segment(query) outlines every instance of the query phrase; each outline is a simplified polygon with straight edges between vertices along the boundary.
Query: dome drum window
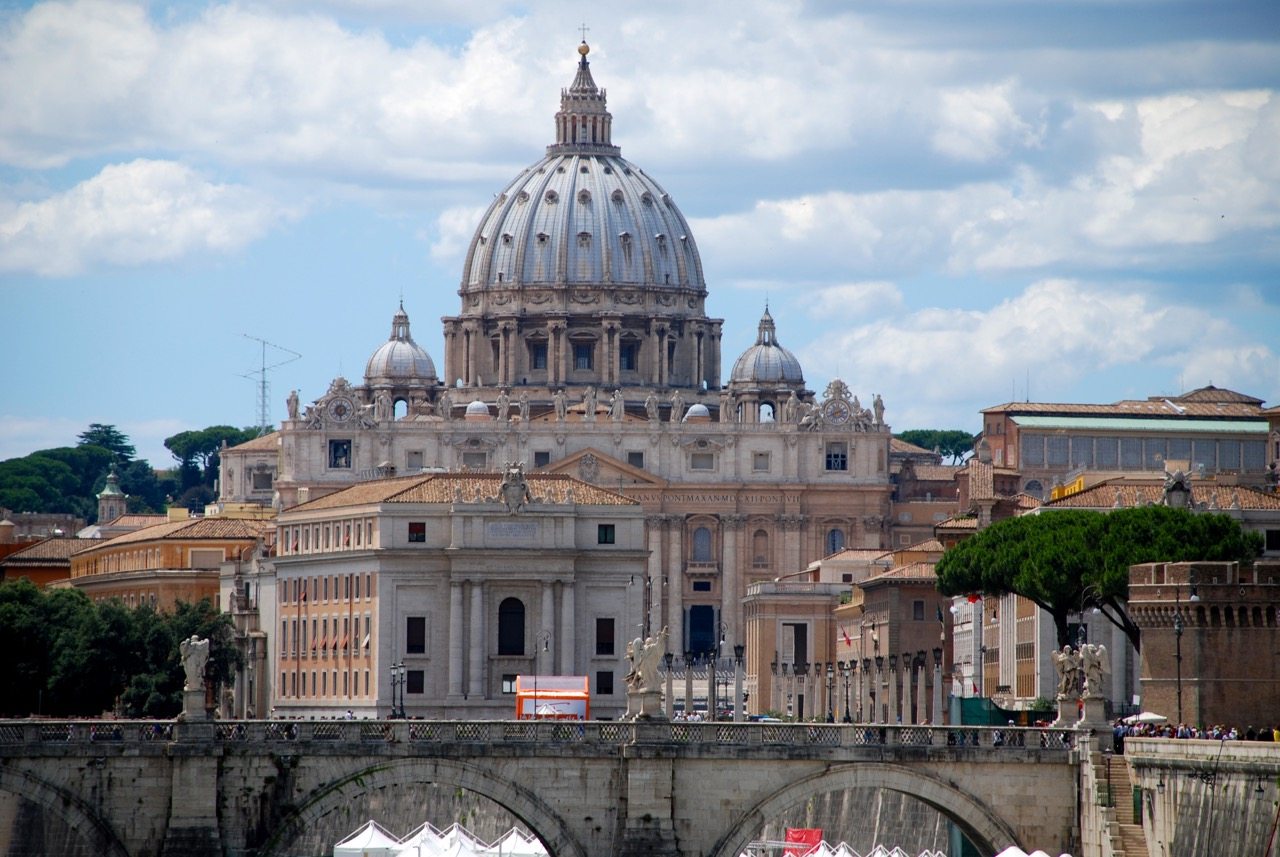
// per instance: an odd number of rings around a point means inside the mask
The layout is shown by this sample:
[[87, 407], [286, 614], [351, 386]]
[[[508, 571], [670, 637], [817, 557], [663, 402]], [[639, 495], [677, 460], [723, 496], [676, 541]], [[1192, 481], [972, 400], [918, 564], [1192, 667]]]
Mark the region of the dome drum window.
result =
[[611, 194], [611, 198], [613, 202], [620, 204], [624, 202], [624, 196], [623, 192], [619, 189], [614, 189]]
[[559, 198], [557, 192], [554, 190], [548, 190], [544, 196], [544, 199], [547, 204], [556, 204]]
[[654, 201], [651, 192], [645, 191], [641, 196], [641, 202], [646, 206], [652, 206]]
[[548, 233], [540, 231], [536, 234], [536, 238], [539, 244], [546, 244], [549, 237]]
[[577, 237], [580, 246], [586, 246], [590, 244], [591, 237], [591, 233], [585, 230], [578, 232]]
[[530, 197], [527, 191], [522, 191], [517, 195], [516, 200], [518, 204], [524, 204], [528, 201]]
[[581, 189], [577, 195], [577, 199], [580, 204], [589, 204], [591, 201], [591, 195], [590, 191], [586, 189]]
[[513, 240], [513, 236], [509, 233], [504, 233], [501, 238], [503, 246], [510, 246]]

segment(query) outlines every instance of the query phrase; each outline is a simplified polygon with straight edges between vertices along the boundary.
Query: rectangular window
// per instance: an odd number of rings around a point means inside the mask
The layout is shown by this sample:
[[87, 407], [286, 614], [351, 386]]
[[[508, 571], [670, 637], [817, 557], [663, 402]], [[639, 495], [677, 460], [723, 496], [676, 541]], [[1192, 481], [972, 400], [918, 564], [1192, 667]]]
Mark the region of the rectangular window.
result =
[[711, 582], [706, 580], [696, 580], [692, 582], [692, 591], [697, 592], [711, 592]]
[[597, 617], [596, 622], [596, 631], [595, 652], [596, 656], [615, 656], [615, 620], [611, 618]]
[[912, 603], [913, 620], [918, 621], [923, 621], [925, 618], [925, 602], [922, 600], [914, 600]]
[[329, 468], [338, 469], [351, 469], [351, 442], [348, 438], [341, 440], [329, 440], [329, 453], [328, 464]]
[[462, 456], [464, 468], [474, 471], [483, 471], [488, 469], [488, 454], [485, 452], [464, 452]]
[[411, 450], [406, 453], [406, 468], [408, 472], [413, 473], [423, 469], [423, 452], [420, 450]]
[[550, 451], [534, 451], [534, 467], [537, 468], [545, 467], [550, 464], [551, 456]]
[[599, 524], [597, 529], [598, 531], [598, 544], [609, 545], [615, 544], [615, 525], [611, 524]]
[[1048, 435], [1046, 439], [1046, 463], [1048, 467], [1063, 468], [1068, 467], [1070, 439], [1064, 435]]
[[715, 457], [714, 453], [692, 453], [690, 457], [690, 470], [711, 471], [715, 469]]
[[516, 690], [516, 674], [503, 674], [501, 680], [501, 693], [505, 695], [515, 694]]
[[540, 342], [529, 342], [529, 358], [530, 368], [536, 370], [543, 370], [547, 369], [547, 343], [538, 341]]
[[831, 472], [848, 470], [848, 457], [847, 444], [844, 442], [831, 442], [826, 445], [825, 464], [825, 470]]
[[355, 577], [355, 588], [354, 597], [358, 600], [361, 596], [360, 592], [361, 584], [361, 578], [358, 573]]
[[426, 622], [424, 616], [408, 616], [406, 620], [406, 641], [405, 650], [407, 654], [424, 654], [426, 649]]
[[425, 543], [425, 522], [408, 522], [408, 541], [411, 543]]
[[408, 670], [405, 674], [405, 692], [409, 694], [422, 695], [425, 691], [425, 672], [422, 670]]
[[620, 371], [636, 371], [638, 368], [638, 359], [639, 347], [638, 343], [632, 342], [623, 342], [620, 349], [619, 356]]
[[256, 471], [252, 473], [252, 487], [254, 491], [271, 490], [273, 474], [269, 471]]
[[596, 694], [602, 696], [610, 696], [614, 694], [614, 673], [611, 671], [598, 671], [596, 674]]
[[574, 367], [577, 370], [593, 370], [594, 343], [573, 343]]
[[643, 469], [645, 465], [645, 455], [643, 451], [628, 451], [626, 459], [628, 465], [639, 469]]
[[223, 559], [223, 549], [191, 549], [189, 556], [190, 568], [195, 569], [218, 569]]
[[752, 469], [756, 472], [767, 472], [770, 468], [770, 452], [754, 452], [752, 455]]
[[1044, 462], [1044, 435], [1029, 433], [1023, 433], [1020, 437], [1020, 454], [1023, 467], [1041, 467]]

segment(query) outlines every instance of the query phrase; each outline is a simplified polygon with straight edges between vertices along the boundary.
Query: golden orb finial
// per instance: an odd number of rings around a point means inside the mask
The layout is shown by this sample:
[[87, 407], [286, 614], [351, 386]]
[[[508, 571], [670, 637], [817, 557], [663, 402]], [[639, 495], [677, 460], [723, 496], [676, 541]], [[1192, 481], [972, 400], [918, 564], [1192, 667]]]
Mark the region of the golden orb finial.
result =
[[589, 54], [590, 49], [588, 45], [584, 39], [578, 48], [578, 51], [581, 56], [585, 57]]

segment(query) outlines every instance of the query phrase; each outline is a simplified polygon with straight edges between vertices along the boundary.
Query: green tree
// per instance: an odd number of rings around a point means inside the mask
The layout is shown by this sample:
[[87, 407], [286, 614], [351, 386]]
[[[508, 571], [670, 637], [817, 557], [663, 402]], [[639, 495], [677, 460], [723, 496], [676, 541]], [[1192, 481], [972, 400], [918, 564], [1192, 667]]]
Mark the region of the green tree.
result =
[[121, 432], [113, 425], [93, 423], [77, 437], [80, 446], [97, 446], [108, 450], [114, 454], [118, 464], [125, 464], [136, 456], [136, 450], [126, 435]]
[[1140, 633], [1126, 610], [1129, 566], [1152, 562], [1229, 561], [1250, 562], [1261, 553], [1262, 539], [1259, 533], [1244, 531], [1236, 521], [1225, 514], [1207, 514], [1159, 506], [1106, 511], [1061, 510], [1001, 520], [945, 552], [936, 567], [938, 590], [947, 596], [975, 593], [997, 596], [1012, 593], [1026, 597], [1053, 617], [1059, 646], [1068, 644], [1068, 617], [1093, 605], [1125, 633], [1136, 649], [1140, 647]]
[[968, 455], [972, 454], [976, 436], [961, 430], [921, 430], [907, 430], [893, 436], [899, 439], [925, 449], [936, 450], [953, 463], [961, 463]]
[[234, 446], [256, 437], [258, 433], [256, 428], [238, 429], [230, 426], [220, 425], [198, 430], [183, 431], [168, 438], [163, 442], [180, 465], [182, 489], [187, 489], [197, 485], [211, 486], [217, 477], [220, 460], [220, 451], [224, 442], [229, 446]]

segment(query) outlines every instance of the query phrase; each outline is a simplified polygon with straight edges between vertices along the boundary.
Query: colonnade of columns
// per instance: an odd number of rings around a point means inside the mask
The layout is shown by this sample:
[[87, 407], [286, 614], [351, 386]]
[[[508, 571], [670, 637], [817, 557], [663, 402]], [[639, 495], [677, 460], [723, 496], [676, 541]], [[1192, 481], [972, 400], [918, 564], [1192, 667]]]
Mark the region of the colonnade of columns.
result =
[[774, 663], [768, 708], [790, 717], [821, 720], [828, 716], [835, 721], [866, 723], [939, 724], [944, 721], [941, 659], [935, 656], [931, 665], [926, 653], [904, 653], [901, 665], [897, 655], [842, 662], [804, 664]]
[[[501, 319], [490, 327], [480, 318], [447, 319], [444, 325], [445, 349], [445, 371], [442, 379], [448, 387], [459, 377], [465, 386], [514, 386], [527, 379], [534, 386], [558, 387], [567, 384], [574, 369], [568, 316], [552, 316], [542, 321], [540, 329], [523, 338], [520, 330], [530, 331], [530, 326], [514, 317]], [[644, 383], [661, 387], [674, 385], [698, 388], [704, 382], [713, 389], [719, 386], [720, 344], [720, 324], [701, 320], [674, 321], [653, 319], [641, 330], [633, 330], [635, 344], [640, 348], [635, 373]], [[574, 321], [573, 335], [591, 343], [593, 351], [593, 385], [622, 385], [622, 348], [628, 328], [620, 314], [594, 316], [589, 325]], [[527, 351], [530, 340], [546, 346], [546, 367], [534, 369]], [[496, 354], [487, 357], [483, 350], [496, 344]], [[670, 354], [668, 344], [676, 345]]]
[[[485, 683], [491, 678], [487, 673], [488, 658], [492, 653], [487, 616], [496, 615], [497, 605], [486, 605], [486, 584], [484, 580], [451, 580], [449, 599], [448, 696], [455, 700], [466, 698], [486, 699], [496, 688]], [[574, 642], [576, 634], [574, 589], [569, 583], [556, 579], [542, 580], [538, 609], [539, 625], [526, 624], [527, 643], [535, 657], [532, 669], [571, 676], [577, 673]], [[559, 609], [555, 606], [559, 591]], [[548, 652], [540, 651], [544, 645]]]

